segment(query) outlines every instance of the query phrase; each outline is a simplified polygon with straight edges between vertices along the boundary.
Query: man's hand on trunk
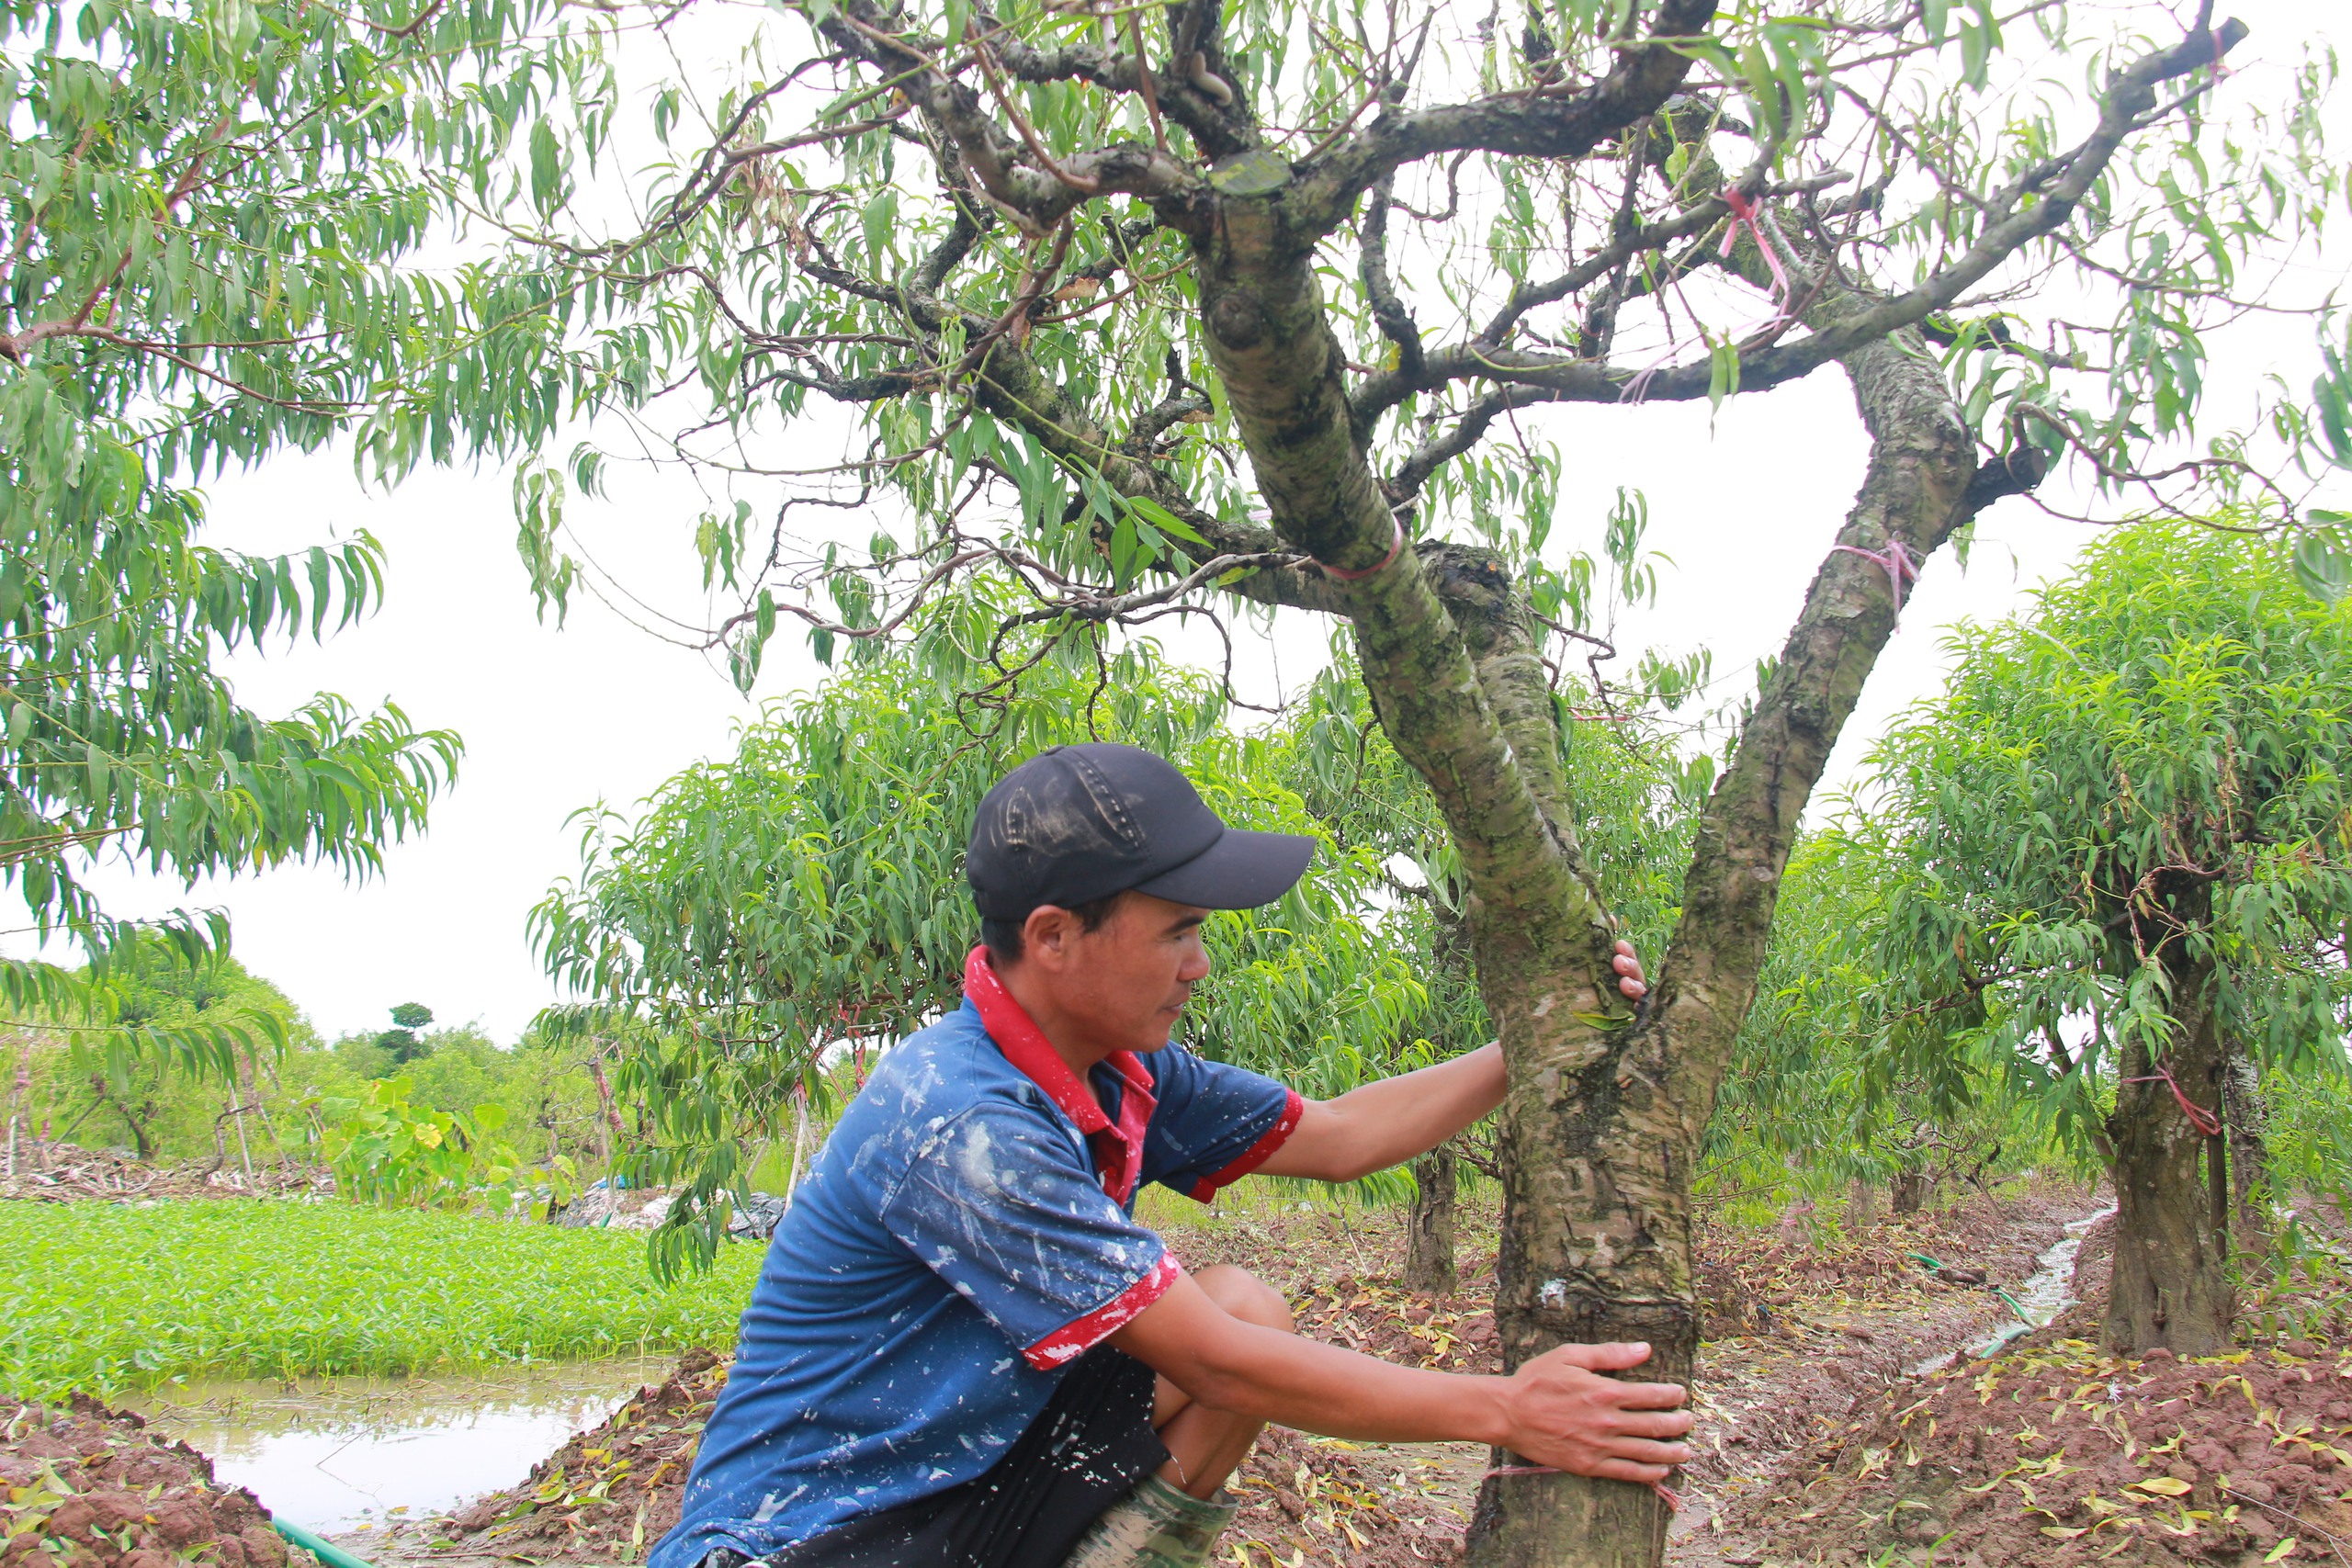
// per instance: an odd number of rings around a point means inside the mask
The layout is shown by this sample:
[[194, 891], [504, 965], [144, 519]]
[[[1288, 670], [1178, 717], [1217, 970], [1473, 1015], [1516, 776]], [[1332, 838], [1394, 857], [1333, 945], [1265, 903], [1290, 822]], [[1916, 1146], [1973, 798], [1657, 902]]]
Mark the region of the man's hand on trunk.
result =
[[1645, 974], [1631, 942], [1620, 940], [1615, 942], [1612, 967], [1619, 977], [1618, 986], [1621, 992], [1629, 999], [1639, 1002], [1646, 994]]
[[1566, 1344], [1525, 1363], [1507, 1382], [1506, 1409], [1510, 1433], [1501, 1445], [1533, 1464], [1589, 1476], [1646, 1483], [1660, 1482], [1694, 1455], [1679, 1438], [1690, 1429], [1693, 1418], [1683, 1409], [1687, 1391], [1678, 1384], [1627, 1382], [1600, 1374], [1631, 1369], [1649, 1359], [1649, 1346], [1638, 1343]]

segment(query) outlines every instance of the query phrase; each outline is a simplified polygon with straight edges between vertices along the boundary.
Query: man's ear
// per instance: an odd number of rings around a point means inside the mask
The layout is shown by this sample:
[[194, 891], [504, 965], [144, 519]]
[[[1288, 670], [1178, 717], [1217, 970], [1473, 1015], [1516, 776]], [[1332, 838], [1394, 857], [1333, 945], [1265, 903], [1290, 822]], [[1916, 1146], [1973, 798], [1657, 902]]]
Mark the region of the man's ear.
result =
[[1036, 964], [1041, 968], [1058, 974], [1069, 957], [1070, 940], [1078, 933], [1078, 920], [1069, 911], [1057, 906], [1043, 905], [1034, 908], [1023, 922], [1023, 959]]

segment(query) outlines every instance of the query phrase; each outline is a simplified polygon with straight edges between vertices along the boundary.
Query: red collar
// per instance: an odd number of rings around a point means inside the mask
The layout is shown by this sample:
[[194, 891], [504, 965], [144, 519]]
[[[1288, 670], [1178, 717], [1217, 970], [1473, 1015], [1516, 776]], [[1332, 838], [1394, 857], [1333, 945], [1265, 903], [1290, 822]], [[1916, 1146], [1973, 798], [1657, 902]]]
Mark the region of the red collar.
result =
[[1105, 1062], [1122, 1079], [1119, 1118], [1114, 1125], [1089, 1085], [1069, 1068], [1003, 984], [989, 961], [985, 946], [976, 946], [967, 959], [966, 995], [978, 1011], [984, 1029], [1009, 1062], [1044, 1090], [1085, 1137], [1105, 1191], [1124, 1206], [1137, 1185], [1146, 1130], [1156, 1105], [1152, 1077], [1139, 1056], [1130, 1051], [1114, 1052]]

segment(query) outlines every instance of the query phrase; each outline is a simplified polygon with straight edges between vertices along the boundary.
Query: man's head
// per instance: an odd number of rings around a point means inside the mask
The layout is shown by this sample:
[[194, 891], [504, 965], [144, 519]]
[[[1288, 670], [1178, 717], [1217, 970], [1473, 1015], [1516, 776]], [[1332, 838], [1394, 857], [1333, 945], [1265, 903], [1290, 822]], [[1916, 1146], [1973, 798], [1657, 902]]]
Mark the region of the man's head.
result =
[[1154, 755], [1131, 747], [1098, 743], [1049, 750], [1007, 774], [980, 804], [967, 852], [967, 872], [992, 960], [1008, 979], [1018, 969], [1023, 986], [1113, 1048], [1149, 1050], [1163, 1044], [1192, 987], [1208, 970], [1198, 929], [1208, 911], [1268, 904], [1295, 884], [1313, 853], [1310, 837], [1228, 829], [1176, 769]]

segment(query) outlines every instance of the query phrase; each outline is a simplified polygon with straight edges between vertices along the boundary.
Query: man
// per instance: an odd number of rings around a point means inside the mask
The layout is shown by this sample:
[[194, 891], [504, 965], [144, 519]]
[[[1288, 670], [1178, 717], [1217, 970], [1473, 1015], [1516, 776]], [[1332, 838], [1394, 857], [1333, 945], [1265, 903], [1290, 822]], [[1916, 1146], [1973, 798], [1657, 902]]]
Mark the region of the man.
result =
[[[845, 1112], [776, 1232], [743, 1323], [738, 1359], [702, 1439], [678, 1524], [658, 1545], [648, 1568], [1167, 1568], [1201, 1563], [1234, 1507], [1217, 1494], [1267, 1421], [1360, 1441], [1480, 1440], [1541, 1466], [1654, 1484], [1689, 1458], [1681, 1388], [1604, 1378], [1647, 1358], [1642, 1345], [1564, 1346], [1502, 1378], [1417, 1371], [1297, 1337], [1280, 1294], [1229, 1265], [1189, 1273], [1131, 1213], [1139, 1184], [1157, 1180], [1202, 1201], [1251, 1171], [1344, 1182], [1425, 1153], [1498, 1107], [1505, 1087], [1498, 1046], [1314, 1103], [1259, 1075], [1197, 1058], [1169, 1041], [1193, 987], [1209, 972], [1200, 931], [1207, 912], [1271, 903], [1303, 874], [1312, 839], [1227, 829], [1174, 767], [1135, 748], [1087, 744], [1048, 750], [1008, 774], [979, 806], [966, 869], [983, 925], [961, 1009], [891, 1049]], [[1621, 943], [1621, 989], [1644, 994], [1639, 966]]]

